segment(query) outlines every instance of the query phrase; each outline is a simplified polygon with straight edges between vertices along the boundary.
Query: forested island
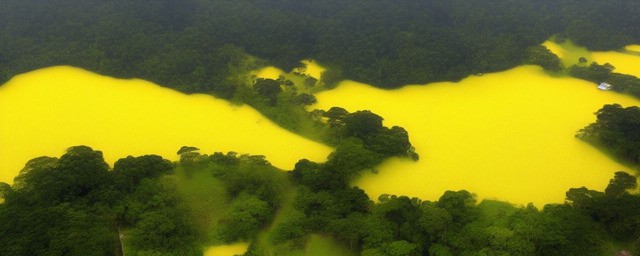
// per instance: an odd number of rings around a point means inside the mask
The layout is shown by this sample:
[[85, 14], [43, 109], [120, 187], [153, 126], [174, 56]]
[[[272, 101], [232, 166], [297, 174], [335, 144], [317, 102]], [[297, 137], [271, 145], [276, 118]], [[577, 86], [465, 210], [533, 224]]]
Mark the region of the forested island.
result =
[[[591, 50], [614, 50], [640, 42], [640, 5], [633, 1], [488, 1], [298, 1], [284, 0], [238, 1], [215, 0], [153, 1], [5, 0], [0, 5], [0, 84], [23, 72], [56, 65], [71, 65], [118, 78], [141, 78], [187, 93], [204, 93], [253, 107], [288, 130], [336, 148], [324, 163], [300, 159], [292, 170], [279, 170], [263, 156], [223, 152], [202, 152], [191, 144], [175, 150], [180, 160], [173, 162], [156, 155], [124, 157], [109, 167], [99, 148], [71, 144], [63, 156], [39, 156], [27, 162], [12, 184], [0, 183], [0, 247], [3, 255], [201, 255], [210, 244], [250, 243], [245, 255], [303, 255], [312, 236], [317, 235], [330, 239], [348, 252], [339, 255], [393, 256], [504, 255], [640, 255], [640, 201], [635, 174], [618, 171], [602, 192], [581, 186], [567, 190], [565, 204], [516, 206], [495, 200], [478, 201], [471, 190], [447, 191], [437, 200], [432, 201], [400, 195], [386, 195], [372, 199], [352, 182], [365, 172], [377, 172], [376, 167], [390, 157], [419, 161], [407, 131], [400, 126], [383, 126], [383, 117], [366, 109], [350, 112], [341, 107], [309, 111], [305, 107], [316, 103], [314, 92], [330, 89], [346, 78], [389, 89], [405, 85], [458, 80], [468, 76], [500, 71], [524, 64], [540, 65], [548, 72], [598, 83], [612, 82], [615, 91], [640, 97], [640, 78], [619, 73], [608, 63], [583, 63], [567, 67], [541, 43], [553, 36], [555, 41], [570, 40]], [[640, 109], [613, 104], [596, 111], [596, 122], [577, 132], [576, 137], [595, 145], [615, 158], [637, 168], [640, 163]], [[319, 79], [301, 73], [276, 79], [252, 77], [251, 71], [273, 64], [286, 71], [305, 70], [301, 59], [314, 59], [327, 68]]]

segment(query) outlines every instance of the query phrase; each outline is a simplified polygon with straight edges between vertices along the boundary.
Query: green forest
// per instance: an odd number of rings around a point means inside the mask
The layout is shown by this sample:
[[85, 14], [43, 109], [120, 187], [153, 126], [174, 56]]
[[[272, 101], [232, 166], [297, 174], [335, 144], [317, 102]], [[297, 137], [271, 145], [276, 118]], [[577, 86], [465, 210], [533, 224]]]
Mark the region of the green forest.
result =
[[[70, 65], [117, 78], [142, 78], [185, 93], [205, 93], [253, 107], [284, 128], [336, 148], [322, 164], [301, 158], [292, 170], [279, 170], [263, 156], [223, 152], [203, 152], [189, 145], [176, 150], [180, 160], [173, 162], [156, 155], [121, 158], [109, 167], [100, 149], [72, 144], [62, 156], [41, 156], [28, 161], [12, 184], [0, 183], [0, 255], [202, 255], [205, 246], [238, 242], [250, 242], [246, 255], [303, 255], [312, 235], [327, 237], [353, 255], [376, 256], [494, 256], [615, 255], [622, 250], [640, 255], [640, 202], [635, 175], [617, 171], [603, 192], [584, 187], [568, 189], [564, 204], [515, 206], [505, 202], [489, 200], [478, 201], [472, 191], [446, 191], [438, 200], [430, 201], [399, 195], [385, 195], [371, 199], [362, 189], [350, 184], [364, 172], [377, 172], [376, 166], [392, 156], [419, 161], [405, 128], [383, 126], [383, 117], [366, 109], [352, 112], [339, 107], [309, 112], [303, 107], [315, 103], [314, 90], [330, 89], [346, 78], [389, 89], [405, 85], [444, 81], [457, 81], [467, 76], [505, 70], [524, 64], [539, 65], [549, 72], [565, 72], [571, 76], [596, 83], [606, 81], [617, 85], [614, 90], [640, 98], [640, 78], [615, 72], [611, 64], [586, 63], [564, 68], [557, 57], [540, 44], [555, 35], [556, 40], [568, 39], [591, 50], [613, 50], [640, 42], [640, 2], [632, 0], [609, 1], [493, 0], [412, 0], [392, 1], [370, 0], [336, 1], [251, 0], [245, 1], [213, 0], [134, 0], [92, 1], [70, 0], [4, 0], [0, 2], [0, 85], [21, 73], [56, 65]], [[596, 121], [577, 132], [576, 137], [592, 144], [618, 160], [636, 167], [640, 165], [640, 108], [606, 105], [595, 113]], [[287, 72], [302, 67], [301, 59], [314, 59], [328, 69], [318, 80], [302, 76], [309, 90], [297, 92], [290, 78], [246, 80], [248, 71], [274, 64]]]
[[291, 70], [301, 59], [313, 58], [343, 77], [387, 88], [408, 84], [460, 79], [469, 75], [509, 69], [521, 63], [528, 47], [537, 46], [554, 34], [558, 34], [592, 50], [611, 50], [639, 41], [640, 7], [635, 0], [608, 2], [594, 0], [580, 1], [523, 0], [507, 1], [453, 1], [409, 0], [398, 2], [375, 0], [338, 1], [330, 0], [308, 1], [278, 0], [229, 1], [223, 0], [92, 1], [70, 0], [4, 0], [0, 7], [0, 84], [19, 73], [54, 65], [72, 65], [110, 76], [126, 78], [138, 77], [185, 92], [204, 92], [227, 98], [234, 97], [234, 82], [230, 75], [234, 63], [244, 53], [258, 57], [285, 70]]

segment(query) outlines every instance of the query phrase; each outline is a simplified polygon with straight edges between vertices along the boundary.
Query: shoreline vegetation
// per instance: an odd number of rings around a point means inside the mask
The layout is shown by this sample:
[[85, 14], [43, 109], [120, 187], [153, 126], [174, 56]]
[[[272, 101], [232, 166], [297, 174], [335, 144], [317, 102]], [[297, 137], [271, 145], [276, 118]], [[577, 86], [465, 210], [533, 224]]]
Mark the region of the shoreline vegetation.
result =
[[[474, 195], [467, 191], [446, 191], [436, 202], [394, 195], [382, 195], [375, 204], [359, 187], [350, 187], [348, 181], [368, 165], [378, 160], [364, 159], [355, 163], [344, 163], [354, 150], [347, 151], [336, 150], [326, 163], [316, 163], [302, 159], [290, 173], [274, 168], [263, 156], [239, 155], [233, 152], [208, 155], [200, 154], [197, 148], [184, 147], [179, 151], [180, 161], [172, 163], [158, 156], [129, 157], [118, 160], [112, 168], [105, 163], [100, 152], [85, 146], [71, 147], [61, 158], [41, 157], [29, 161], [12, 186], [0, 183], [0, 194], [5, 201], [0, 206], [0, 243], [7, 255], [39, 254], [58, 255], [120, 255], [120, 238], [126, 255], [201, 255], [207, 246], [247, 241], [249, 245], [246, 255], [296, 255], [305, 251], [315, 233], [330, 238], [327, 245], [363, 255], [460, 255], [480, 253], [507, 255], [607, 255], [622, 250], [637, 251], [638, 228], [636, 222], [640, 215], [640, 195], [628, 192], [637, 188], [636, 176], [617, 171], [604, 191], [594, 191], [584, 187], [568, 189], [565, 204], [549, 204], [540, 209], [530, 204], [525, 207], [516, 207], [504, 202], [489, 200], [477, 202]], [[367, 154], [353, 153], [360, 157]]]
[[[361, 189], [349, 184], [364, 171], [373, 171], [385, 159], [396, 156], [419, 160], [403, 127], [384, 127], [382, 117], [367, 110], [349, 112], [339, 107], [308, 112], [304, 107], [315, 103], [314, 91], [333, 87], [342, 79], [353, 79], [386, 88], [448, 80], [455, 81], [471, 75], [505, 70], [525, 63], [597, 83], [605, 81], [616, 85], [614, 90], [640, 97], [640, 80], [633, 76], [615, 73], [611, 64], [585, 64], [563, 67], [559, 58], [540, 44], [553, 35], [561, 35], [593, 50], [614, 50], [640, 41], [640, 31], [636, 29], [640, 5], [628, 0], [615, 4], [592, 0], [578, 4], [527, 0], [516, 4], [500, 3], [493, 5], [477, 1], [411, 1], [401, 4], [382, 1], [319, 2], [281, 1], [114, 1], [110, 2], [10, 0], [0, 3], [0, 84], [21, 73], [52, 65], [71, 65], [119, 78], [141, 78], [188, 93], [205, 93], [251, 106], [286, 129], [336, 148], [322, 164], [302, 158], [289, 173], [276, 169], [262, 156], [225, 153], [202, 154], [194, 147], [182, 147], [177, 153], [181, 160], [173, 162], [154, 155], [121, 158], [110, 168], [99, 151], [86, 146], [72, 146], [61, 157], [38, 157], [28, 161], [12, 185], [0, 182], [0, 245], [5, 255], [201, 255], [209, 245], [249, 242], [246, 255], [304, 255], [311, 241], [318, 241], [351, 253], [369, 256], [458, 255], [611, 255], [623, 251], [640, 254], [640, 198], [635, 175], [617, 171], [603, 192], [582, 187], [568, 189], [565, 204], [517, 207], [493, 200], [477, 202], [472, 190], [446, 191], [436, 202], [398, 195], [385, 195], [373, 200]], [[634, 163], [640, 162], [638, 126], [640, 119], [637, 107], [623, 108], [618, 105], [607, 105], [597, 112], [597, 121], [579, 132], [578, 137], [607, 147], [616, 156]], [[251, 76], [252, 71], [272, 63], [284, 70], [305, 69], [299, 60], [312, 58], [328, 68], [319, 78], [288, 74], [274, 79]]]

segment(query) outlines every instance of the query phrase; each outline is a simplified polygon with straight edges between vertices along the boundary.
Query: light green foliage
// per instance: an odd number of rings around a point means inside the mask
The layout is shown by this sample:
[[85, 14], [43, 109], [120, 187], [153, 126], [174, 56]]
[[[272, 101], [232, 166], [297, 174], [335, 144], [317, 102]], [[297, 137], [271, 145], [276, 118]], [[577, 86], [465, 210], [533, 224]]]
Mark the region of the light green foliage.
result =
[[[217, 152], [211, 155], [202, 155], [197, 152], [192, 151], [184, 154], [190, 154], [189, 158], [181, 159], [179, 175], [186, 174], [178, 177], [179, 189], [189, 204], [196, 221], [207, 226], [202, 228], [202, 232], [211, 234], [209, 241], [219, 243], [228, 243], [240, 240], [247, 241], [255, 238], [259, 231], [273, 220], [276, 210], [282, 202], [284, 190], [287, 184], [284, 174], [271, 165], [263, 156], [241, 155], [231, 152], [225, 154]], [[207, 191], [214, 193], [210, 195], [202, 193]], [[213, 207], [217, 209], [210, 211], [205, 210]], [[216, 188], [211, 186], [220, 186]]]
[[383, 246], [378, 249], [372, 249], [364, 250], [362, 253], [363, 256], [414, 256], [421, 255], [417, 251], [418, 246], [417, 246], [406, 241], [394, 241], [389, 243], [385, 243]]
[[304, 229], [306, 220], [306, 215], [297, 211], [293, 211], [284, 217], [284, 221], [275, 227], [271, 237], [271, 240], [275, 243], [280, 243], [289, 240], [293, 240], [298, 239], [306, 235], [306, 233]]
[[430, 241], [446, 240], [447, 231], [452, 230], [453, 220], [450, 214], [447, 210], [440, 208], [432, 203], [428, 202], [421, 205], [422, 215], [417, 223], [426, 233]]
[[260, 199], [255, 196], [243, 194], [234, 200], [228, 213], [221, 221], [221, 226], [219, 233], [222, 241], [227, 242], [231, 242], [239, 240], [247, 240], [251, 238], [266, 221], [270, 220], [273, 214], [273, 210], [268, 203]]

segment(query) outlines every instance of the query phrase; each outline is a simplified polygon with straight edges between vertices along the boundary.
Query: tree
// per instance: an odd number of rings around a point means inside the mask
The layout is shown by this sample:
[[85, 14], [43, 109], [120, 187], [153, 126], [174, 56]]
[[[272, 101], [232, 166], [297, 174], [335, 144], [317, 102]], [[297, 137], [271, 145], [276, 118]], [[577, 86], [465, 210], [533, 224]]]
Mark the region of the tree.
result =
[[379, 132], [373, 135], [366, 138], [365, 143], [367, 148], [375, 152], [382, 154], [386, 156], [405, 156], [411, 153], [412, 149], [408, 133], [403, 127], [395, 126], [390, 129], [385, 127], [379, 130]]
[[312, 105], [318, 102], [315, 96], [311, 94], [307, 93], [302, 93], [296, 96], [296, 102], [301, 105]]
[[284, 221], [275, 226], [270, 238], [274, 242], [278, 243], [290, 240], [302, 238], [306, 233], [305, 229], [306, 223], [306, 215], [298, 211], [293, 211], [284, 217]]
[[335, 88], [340, 81], [344, 79], [341, 69], [334, 67], [328, 69], [321, 74], [320, 81], [324, 83], [327, 88]]
[[530, 47], [526, 49], [526, 56], [525, 63], [530, 64], [538, 65], [542, 67], [546, 70], [553, 71], [559, 71], [562, 67], [559, 57], [552, 53], [549, 49], [541, 45]]
[[588, 62], [588, 61], [585, 57], [581, 57], [578, 59], [579, 63], [583, 64]]
[[637, 187], [637, 181], [636, 177], [629, 174], [625, 172], [619, 171], [615, 173], [614, 178], [610, 180], [609, 184], [605, 190], [605, 196], [618, 197], [628, 192], [626, 191]]
[[199, 151], [199, 148], [191, 146], [182, 146], [177, 152], [178, 155], [180, 155], [191, 152], [198, 151]]
[[420, 255], [417, 245], [408, 242], [403, 240], [398, 241], [394, 241], [390, 243], [383, 245], [380, 249], [381, 255], [390, 256], [415, 256]]
[[271, 104], [274, 105], [277, 99], [277, 95], [281, 92], [282, 92], [282, 89], [280, 85], [277, 81], [272, 79], [258, 78], [254, 84], [253, 87], [256, 92], [261, 95], [270, 99]]
[[2, 182], [0, 182], [0, 204], [4, 201], [7, 195], [9, 195], [9, 192], [10, 194], [12, 190], [10, 185], [6, 183]]
[[363, 139], [367, 138], [369, 136], [379, 132], [383, 127], [382, 123], [383, 119], [382, 117], [367, 110], [361, 110], [347, 115], [344, 119], [345, 127], [345, 132], [346, 136], [351, 136]]
[[328, 160], [320, 171], [330, 172], [334, 173], [333, 179], [336, 179], [342, 182], [349, 182], [354, 178], [359, 175], [360, 171], [373, 168], [382, 161], [381, 155], [371, 151], [363, 147], [362, 143], [356, 140], [346, 140], [338, 146], [339, 147], [328, 156]]
[[607, 80], [615, 68], [611, 64], [607, 63], [600, 65], [594, 62], [588, 67], [583, 67], [575, 65], [571, 67], [569, 71], [570, 75], [578, 78], [598, 83], [602, 82]]
[[113, 170], [117, 176], [123, 177], [124, 187], [130, 190], [139, 185], [140, 181], [144, 178], [149, 178], [153, 179], [159, 177], [164, 174], [168, 174], [173, 170], [173, 166], [170, 161], [156, 155], [144, 155], [146, 156], [134, 157], [130, 156], [118, 160], [114, 165]]
[[328, 110], [328, 111], [324, 112], [324, 117], [328, 118], [328, 123], [330, 127], [334, 128], [338, 128], [343, 127], [345, 123], [345, 119], [349, 114], [349, 112], [343, 108], [339, 107], [333, 107]]
[[451, 215], [447, 210], [440, 208], [433, 203], [428, 202], [421, 205], [422, 215], [419, 220], [418, 224], [426, 233], [430, 237], [429, 240], [433, 242], [440, 240], [444, 242], [447, 235], [448, 230], [452, 224], [453, 219]]
[[88, 195], [93, 192], [95, 193], [110, 181], [109, 171], [109, 167], [104, 159], [101, 151], [95, 151], [89, 147], [85, 146], [76, 146], [68, 149], [66, 154], [62, 155], [58, 161], [55, 169], [56, 173], [56, 179], [59, 183], [57, 194], [64, 200], [68, 200], [77, 197], [92, 196]]
[[580, 188], [573, 188], [569, 189], [566, 193], [566, 201], [574, 207], [580, 209], [592, 209], [602, 197], [604, 193], [592, 190], [588, 190], [585, 186]]
[[459, 191], [446, 191], [439, 199], [435, 205], [446, 210], [450, 214], [453, 221], [458, 228], [465, 224], [470, 222], [475, 219], [478, 215], [477, 209], [475, 207], [476, 200], [474, 195], [465, 190]]
[[306, 77], [304, 81], [304, 83], [305, 87], [309, 88], [314, 87], [318, 80], [319, 79], [317, 79], [313, 77]]

